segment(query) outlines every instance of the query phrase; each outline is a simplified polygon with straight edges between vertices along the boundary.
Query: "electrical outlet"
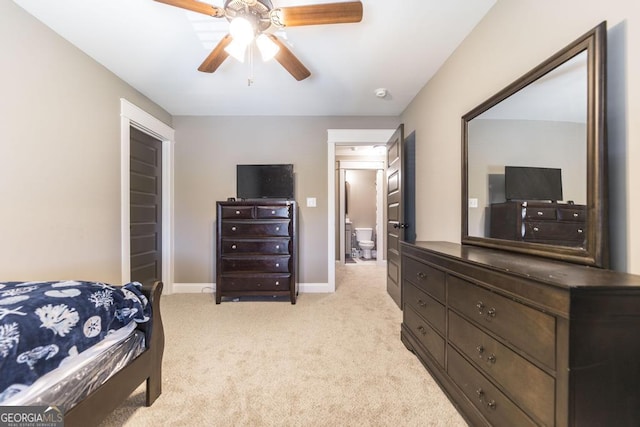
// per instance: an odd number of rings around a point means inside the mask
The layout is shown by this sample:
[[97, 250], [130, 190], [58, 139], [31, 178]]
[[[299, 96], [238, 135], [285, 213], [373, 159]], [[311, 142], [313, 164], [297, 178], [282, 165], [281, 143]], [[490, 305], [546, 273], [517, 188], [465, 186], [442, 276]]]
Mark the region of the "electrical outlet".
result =
[[306, 202], [307, 207], [315, 207], [317, 206], [316, 202], [316, 198], [314, 197], [307, 197]]
[[476, 198], [469, 198], [468, 205], [469, 208], [477, 208], [478, 206], [478, 199]]

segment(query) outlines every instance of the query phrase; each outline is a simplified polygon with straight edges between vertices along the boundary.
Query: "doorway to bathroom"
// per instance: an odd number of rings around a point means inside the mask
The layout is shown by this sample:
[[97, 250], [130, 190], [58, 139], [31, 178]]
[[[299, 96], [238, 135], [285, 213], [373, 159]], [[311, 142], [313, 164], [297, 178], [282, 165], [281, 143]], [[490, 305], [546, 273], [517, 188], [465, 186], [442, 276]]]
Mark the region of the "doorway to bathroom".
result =
[[[336, 267], [340, 266], [351, 271], [352, 264], [347, 265], [340, 263], [340, 239], [345, 237], [344, 222], [340, 220], [340, 204], [339, 189], [340, 185], [338, 162], [338, 153], [343, 146], [362, 146], [385, 145], [397, 129], [327, 129], [327, 195], [327, 239], [328, 243], [327, 252], [327, 277], [326, 292], [336, 292]], [[382, 253], [386, 259], [386, 236], [381, 240], [385, 247]], [[386, 224], [377, 225], [382, 228], [383, 234], [386, 230]]]
[[384, 157], [387, 149], [383, 146], [345, 146], [336, 151], [337, 181], [337, 210], [338, 236], [336, 240], [340, 264], [384, 265], [385, 261], [384, 238]]

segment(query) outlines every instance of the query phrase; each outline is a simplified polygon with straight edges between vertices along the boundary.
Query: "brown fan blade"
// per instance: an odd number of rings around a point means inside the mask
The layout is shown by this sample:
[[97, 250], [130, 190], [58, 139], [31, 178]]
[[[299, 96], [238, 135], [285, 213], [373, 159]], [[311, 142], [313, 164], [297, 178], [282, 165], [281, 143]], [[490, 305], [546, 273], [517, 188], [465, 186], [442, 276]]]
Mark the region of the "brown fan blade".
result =
[[224, 61], [229, 55], [224, 49], [230, 44], [232, 40], [231, 36], [227, 34], [218, 44], [200, 66], [198, 70], [202, 72], [213, 73]]
[[279, 46], [279, 50], [275, 57], [275, 58], [296, 80], [300, 81], [305, 79], [310, 76], [310, 72], [285, 45], [275, 36], [269, 33], [268, 37]]
[[200, 13], [216, 17], [224, 17], [224, 9], [218, 8], [209, 4], [194, 0], [155, 0], [155, 1], [166, 4], [181, 8]]
[[361, 22], [363, 13], [363, 7], [360, 1], [347, 2], [322, 4], [302, 6], [284, 7], [279, 9], [280, 14], [275, 12], [278, 20], [285, 26], [297, 26]]

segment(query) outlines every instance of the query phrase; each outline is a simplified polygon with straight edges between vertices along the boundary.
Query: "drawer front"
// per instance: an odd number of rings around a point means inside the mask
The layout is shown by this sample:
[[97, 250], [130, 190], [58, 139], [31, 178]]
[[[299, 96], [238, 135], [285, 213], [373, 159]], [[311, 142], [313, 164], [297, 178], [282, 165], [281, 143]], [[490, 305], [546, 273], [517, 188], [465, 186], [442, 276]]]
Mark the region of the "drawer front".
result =
[[586, 208], [583, 206], [575, 206], [573, 207], [564, 207], [558, 209], [558, 219], [564, 221], [571, 221], [586, 222]]
[[256, 206], [256, 215], [258, 219], [267, 218], [290, 218], [290, 210], [289, 206], [272, 206], [274, 207], [266, 206]]
[[413, 334], [440, 366], [444, 367], [444, 352], [445, 346], [444, 339], [423, 319], [409, 306], [405, 306], [405, 310], [403, 312], [403, 319], [406, 326]]
[[403, 280], [407, 280], [412, 283], [420, 289], [428, 293], [440, 301], [445, 303], [445, 273], [442, 271], [423, 263], [408, 257], [403, 257], [402, 272]]
[[231, 276], [226, 275], [222, 275], [222, 292], [247, 291], [288, 291], [290, 288], [290, 275], [272, 275], [250, 276], [235, 275]]
[[554, 409], [555, 384], [554, 379], [522, 357], [512, 351], [456, 314], [449, 311], [449, 342], [453, 344], [472, 361], [476, 364], [479, 369], [499, 383], [508, 393], [516, 403], [544, 425], [553, 425], [555, 416]]
[[250, 253], [273, 254], [287, 254], [291, 253], [290, 244], [290, 239], [269, 239], [255, 240], [235, 239], [231, 240], [223, 238], [221, 251], [223, 255], [234, 254], [246, 254]]
[[536, 426], [537, 424], [531, 419], [460, 355], [453, 348], [448, 347], [448, 365], [447, 372], [467, 397], [479, 410], [491, 425], [498, 426], [516, 426], [520, 427], [529, 426]]
[[253, 206], [222, 206], [221, 209], [222, 214], [222, 218], [228, 219], [228, 218], [251, 219], [253, 218]]
[[579, 222], [554, 222], [532, 221], [528, 221], [524, 223], [524, 239], [532, 241], [539, 240], [562, 240], [581, 241], [585, 239], [585, 233], [584, 224]]
[[551, 369], [555, 369], [556, 362], [555, 357], [555, 318], [551, 316], [466, 281], [450, 275], [448, 279], [449, 289], [449, 306], [491, 331], [521, 350], [531, 355]]
[[527, 207], [523, 207], [524, 217], [528, 219], [549, 220], [557, 220], [557, 209], [554, 207], [533, 207], [529, 206]]
[[289, 236], [289, 221], [275, 221], [247, 222], [226, 221], [221, 224], [222, 236], [226, 237], [231, 236]]
[[404, 303], [414, 309], [419, 315], [425, 319], [436, 329], [443, 334], [445, 333], [445, 307], [436, 300], [421, 290], [410, 284], [406, 283], [403, 290], [404, 294], [403, 299]]
[[221, 267], [223, 273], [228, 272], [283, 272], [290, 273], [289, 264], [290, 256], [267, 256], [245, 257], [233, 257], [227, 256], [221, 258]]

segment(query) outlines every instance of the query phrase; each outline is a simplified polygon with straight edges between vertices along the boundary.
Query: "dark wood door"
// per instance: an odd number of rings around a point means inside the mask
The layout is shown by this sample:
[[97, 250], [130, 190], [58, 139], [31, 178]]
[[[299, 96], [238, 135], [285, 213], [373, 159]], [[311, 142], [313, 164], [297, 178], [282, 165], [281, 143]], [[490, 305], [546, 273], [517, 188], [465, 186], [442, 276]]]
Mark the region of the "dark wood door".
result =
[[387, 183], [387, 196], [386, 200], [387, 212], [387, 292], [400, 308], [402, 308], [401, 283], [401, 272], [400, 243], [404, 238], [402, 177], [402, 159], [403, 125], [400, 125], [387, 143], [386, 175]]
[[130, 132], [130, 258], [131, 280], [145, 284], [162, 279], [162, 149], [162, 142], [155, 138], [131, 126]]

